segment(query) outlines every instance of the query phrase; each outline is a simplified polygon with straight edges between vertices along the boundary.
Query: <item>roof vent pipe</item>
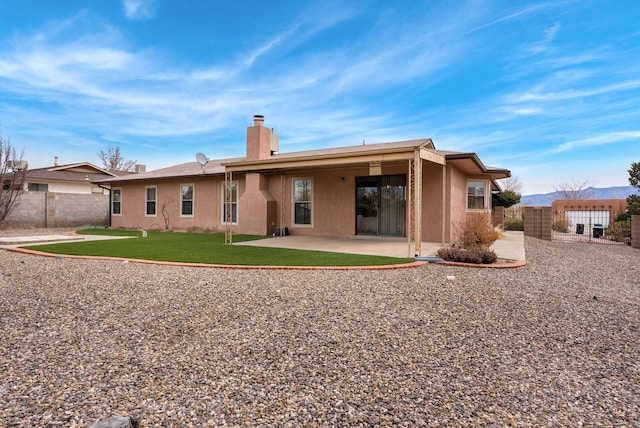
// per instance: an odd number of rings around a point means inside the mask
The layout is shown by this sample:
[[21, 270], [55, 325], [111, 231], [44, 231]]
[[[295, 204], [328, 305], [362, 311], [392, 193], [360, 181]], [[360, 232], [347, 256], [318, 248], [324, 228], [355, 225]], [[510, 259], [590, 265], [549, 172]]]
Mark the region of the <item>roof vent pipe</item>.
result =
[[54, 159], [54, 166], [58, 166], [59, 165], [58, 160], [58, 156], [55, 156]]

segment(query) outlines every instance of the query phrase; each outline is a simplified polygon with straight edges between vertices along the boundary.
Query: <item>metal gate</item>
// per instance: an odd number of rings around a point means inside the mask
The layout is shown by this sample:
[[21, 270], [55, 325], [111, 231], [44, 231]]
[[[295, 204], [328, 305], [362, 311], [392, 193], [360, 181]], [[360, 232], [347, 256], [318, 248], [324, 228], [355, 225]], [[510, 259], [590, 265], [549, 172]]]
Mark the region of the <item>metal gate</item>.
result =
[[631, 236], [631, 222], [630, 217], [624, 214], [619, 215], [613, 218], [611, 212], [606, 210], [576, 210], [554, 211], [552, 214], [552, 240], [578, 242], [588, 242], [606, 244], [630, 244]]

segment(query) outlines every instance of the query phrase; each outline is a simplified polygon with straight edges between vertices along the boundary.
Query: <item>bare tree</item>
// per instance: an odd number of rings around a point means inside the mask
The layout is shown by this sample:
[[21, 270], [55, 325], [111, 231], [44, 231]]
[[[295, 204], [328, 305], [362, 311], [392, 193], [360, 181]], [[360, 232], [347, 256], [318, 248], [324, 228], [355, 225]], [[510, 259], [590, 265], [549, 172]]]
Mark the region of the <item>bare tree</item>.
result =
[[18, 197], [24, 192], [24, 184], [27, 167], [27, 163], [23, 159], [25, 154], [23, 150], [18, 157], [15, 149], [7, 138], [7, 141], [0, 134], [0, 229], [4, 227], [6, 218], [17, 204]]
[[120, 148], [117, 146], [113, 146], [109, 145], [105, 150], [101, 150], [98, 156], [101, 160], [104, 167], [109, 170], [113, 170], [128, 171], [132, 172], [135, 170], [136, 160], [125, 160], [122, 156], [120, 152]]
[[522, 184], [517, 177], [512, 176], [500, 180], [499, 182], [504, 192], [505, 191], [509, 191], [517, 194], [521, 194], [522, 188]]
[[589, 184], [587, 180], [580, 182], [574, 179], [573, 179], [571, 183], [557, 183], [554, 187], [560, 199], [568, 200], [572, 200], [591, 199], [593, 196], [593, 190], [589, 188]]

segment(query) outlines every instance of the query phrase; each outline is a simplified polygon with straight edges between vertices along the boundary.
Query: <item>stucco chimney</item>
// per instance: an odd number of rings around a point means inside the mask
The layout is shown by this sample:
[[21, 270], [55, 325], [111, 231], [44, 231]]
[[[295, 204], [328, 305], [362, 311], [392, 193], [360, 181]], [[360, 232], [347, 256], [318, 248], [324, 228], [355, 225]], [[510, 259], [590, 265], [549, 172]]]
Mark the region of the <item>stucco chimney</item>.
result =
[[254, 125], [247, 128], [246, 155], [246, 160], [257, 160], [270, 158], [272, 153], [272, 133], [271, 129], [264, 126], [264, 116], [260, 115], [253, 115]]

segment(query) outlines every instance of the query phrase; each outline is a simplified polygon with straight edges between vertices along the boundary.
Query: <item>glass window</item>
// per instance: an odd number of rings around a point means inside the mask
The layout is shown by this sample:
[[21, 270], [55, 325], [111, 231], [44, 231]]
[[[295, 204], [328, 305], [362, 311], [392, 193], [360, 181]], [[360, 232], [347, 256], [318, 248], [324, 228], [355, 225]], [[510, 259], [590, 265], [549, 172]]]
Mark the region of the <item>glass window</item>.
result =
[[486, 197], [486, 181], [467, 181], [467, 210], [481, 210], [487, 208], [485, 203]]
[[181, 185], [181, 216], [193, 216], [193, 194], [194, 192], [193, 185]]
[[[231, 184], [231, 223], [237, 224], [237, 213], [238, 191], [238, 182], [234, 180]], [[227, 205], [225, 201], [226, 194], [225, 193], [226, 186], [224, 182], [222, 185], [222, 207], [223, 205], [222, 214], [222, 223], [226, 223], [226, 219]]]
[[293, 193], [294, 223], [296, 225], [312, 225], [312, 213], [313, 181], [309, 177], [304, 179], [293, 179]]
[[115, 215], [120, 215], [121, 213], [121, 202], [122, 190], [120, 189], [112, 189], [112, 214]]
[[48, 184], [32, 183], [28, 183], [28, 191], [41, 192], [47, 192], [48, 190]]
[[157, 205], [156, 200], [156, 196], [157, 190], [155, 186], [150, 187], [146, 187], [146, 208], [145, 215], [150, 216], [156, 216], [156, 207]]

